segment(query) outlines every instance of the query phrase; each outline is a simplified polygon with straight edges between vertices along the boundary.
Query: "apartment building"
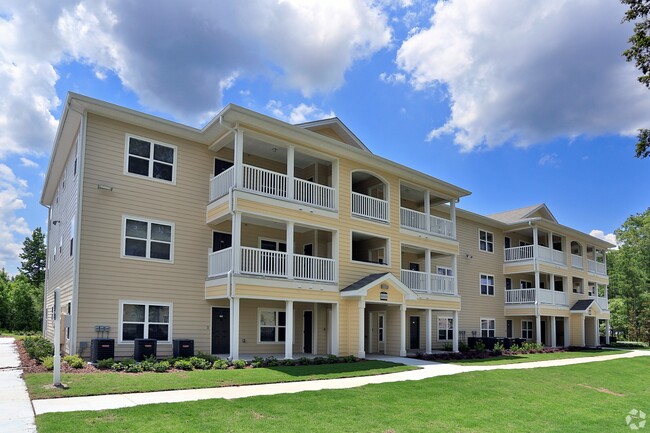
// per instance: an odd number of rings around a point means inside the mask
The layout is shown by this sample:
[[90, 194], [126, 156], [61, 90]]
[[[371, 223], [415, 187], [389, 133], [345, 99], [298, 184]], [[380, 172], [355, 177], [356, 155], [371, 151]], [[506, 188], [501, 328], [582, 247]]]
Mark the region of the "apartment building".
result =
[[599, 345], [599, 321], [609, 322], [604, 251], [613, 245], [559, 224], [544, 205], [484, 217], [455, 207], [468, 191], [373, 154], [338, 118], [293, 125], [230, 104], [201, 130], [76, 94], [70, 93], [62, 116], [41, 200], [49, 209], [44, 335], [53, 338], [52, 294], [55, 287], [62, 288], [63, 351], [87, 356], [90, 339], [102, 336], [116, 339], [116, 357], [132, 356], [135, 338], [156, 338], [160, 357], [171, 354], [174, 339], [193, 339], [197, 351], [236, 357], [271, 354], [291, 358], [309, 354], [364, 355], [377, 352], [405, 357], [409, 351], [429, 352], [446, 344], [457, 351], [459, 342], [471, 336], [520, 336], [549, 345]]

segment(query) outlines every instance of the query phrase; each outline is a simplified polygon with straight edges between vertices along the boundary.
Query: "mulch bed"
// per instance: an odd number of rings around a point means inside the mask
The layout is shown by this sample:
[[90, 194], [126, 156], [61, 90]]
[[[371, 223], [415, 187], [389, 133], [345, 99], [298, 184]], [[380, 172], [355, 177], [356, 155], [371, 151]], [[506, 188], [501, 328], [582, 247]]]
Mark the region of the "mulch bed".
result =
[[[49, 371], [41, 364], [31, 358], [25, 349], [22, 340], [15, 340], [21, 363], [21, 367], [24, 373], [43, 373]], [[101, 372], [103, 372], [90, 364], [85, 364], [84, 368], [75, 369], [63, 362], [61, 364], [61, 373], [72, 373], [83, 374]]]

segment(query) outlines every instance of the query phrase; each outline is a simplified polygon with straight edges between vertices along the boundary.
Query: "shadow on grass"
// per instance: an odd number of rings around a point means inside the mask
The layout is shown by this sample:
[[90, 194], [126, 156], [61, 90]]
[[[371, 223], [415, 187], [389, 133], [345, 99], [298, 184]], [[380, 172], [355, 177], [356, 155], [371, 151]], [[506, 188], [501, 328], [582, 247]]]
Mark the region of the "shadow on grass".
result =
[[292, 376], [297, 377], [329, 375], [344, 373], [365, 372], [375, 370], [374, 374], [381, 374], [390, 372], [395, 367], [403, 367], [399, 364], [385, 361], [359, 361], [361, 362], [329, 364], [296, 366], [288, 366], [266, 367], [268, 369]]

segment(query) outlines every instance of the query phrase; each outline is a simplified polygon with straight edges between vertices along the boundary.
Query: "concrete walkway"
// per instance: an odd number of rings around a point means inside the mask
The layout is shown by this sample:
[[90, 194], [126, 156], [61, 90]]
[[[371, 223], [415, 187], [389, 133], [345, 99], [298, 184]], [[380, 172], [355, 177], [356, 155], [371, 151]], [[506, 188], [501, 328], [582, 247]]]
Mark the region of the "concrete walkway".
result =
[[7, 433], [15, 433], [36, 432], [33, 408], [23, 380], [21, 376], [20, 361], [14, 342], [14, 338], [0, 337], [0, 432]]
[[650, 351], [635, 351], [627, 353], [581, 358], [533, 362], [516, 364], [488, 366], [463, 366], [450, 364], [429, 362], [415, 359], [384, 356], [369, 356], [368, 359], [377, 359], [421, 367], [417, 370], [374, 376], [270, 384], [170, 391], [65, 398], [34, 400], [33, 404], [36, 414], [90, 410], [115, 409], [147, 404], [185, 402], [219, 398], [232, 399], [264, 395], [284, 394], [327, 389], [344, 389], [358, 387], [365, 385], [412, 380], [420, 380], [433, 377], [457, 374], [466, 372], [505, 369], [522, 369], [571, 365], [650, 355]]

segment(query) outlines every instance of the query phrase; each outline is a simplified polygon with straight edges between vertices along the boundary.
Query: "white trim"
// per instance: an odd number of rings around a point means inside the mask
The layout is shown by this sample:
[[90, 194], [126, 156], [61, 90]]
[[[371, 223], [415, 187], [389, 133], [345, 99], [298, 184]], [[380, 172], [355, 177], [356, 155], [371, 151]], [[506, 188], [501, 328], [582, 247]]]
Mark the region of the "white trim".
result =
[[[479, 251], [494, 254], [495, 246], [495, 238], [494, 233], [480, 228], [478, 228], [478, 247]], [[486, 248], [484, 251], [481, 247], [481, 232], [487, 233], [486, 234]], [[488, 244], [492, 244], [492, 251], [487, 251], [487, 246]], [[492, 241], [487, 241], [487, 234], [490, 234], [492, 238]]]
[[[173, 338], [172, 331], [173, 333], [173, 303], [166, 302], [150, 301], [128, 300], [119, 300], [118, 321], [118, 344], [133, 344], [133, 341], [129, 340], [126, 341], [122, 339], [123, 333], [123, 307], [125, 304], [136, 305], [145, 305], [145, 316], [143, 337], [148, 339], [148, 333], [147, 324], [149, 323], [148, 316], [148, 309], [151, 305], [169, 307], [169, 322], [167, 323], [169, 328], [168, 335], [168, 340], [156, 340], [160, 344], [172, 344]], [[163, 323], [161, 322], [153, 322], [156, 323]]]
[[[453, 332], [454, 325], [453, 322], [453, 317], [449, 316], [437, 316], [437, 341], [443, 341], [447, 342], [453, 340], [453, 335], [452, 333], [452, 338], [447, 338], [448, 336], [448, 332], [451, 331]], [[440, 338], [440, 320], [445, 320], [446, 326], [444, 330], [445, 332], [445, 338], [443, 339]], [[449, 322], [451, 322], [451, 327], [449, 327]]]
[[[437, 275], [454, 276], [451, 267], [441, 266], [436, 266], [436, 273]], [[444, 270], [444, 274], [443, 272], [441, 275], [440, 270]]]
[[[286, 309], [282, 308], [264, 307], [257, 307], [257, 320], [256, 324], [257, 330], [257, 344], [266, 344], [281, 345], [285, 345], [288, 338], [289, 338], [287, 330], [287, 320]], [[260, 325], [261, 313], [263, 311], [271, 311], [275, 313], [275, 317], [276, 323], [275, 328], [276, 332], [275, 337], [275, 341], [261, 341], [261, 323]], [[278, 340], [278, 328], [283, 327], [285, 328], [285, 341]], [[281, 327], [279, 324], [279, 312], [285, 312], [285, 325]], [[265, 327], [271, 327], [270, 325]], [[295, 309], [294, 312], [295, 315]]]
[[[77, 188], [77, 199], [76, 214], [74, 215], [75, 233], [76, 238], [73, 242], [73, 271], [72, 294], [71, 299], [70, 354], [77, 354], [77, 334], [78, 312], [79, 282], [79, 269], [81, 237], [81, 223], [84, 185], [84, 176], [79, 174], [83, 172], [85, 165], [86, 131], [87, 125], [87, 112], [84, 110], [77, 135], [75, 155], [75, 160], [77, 160], [77, 171], [76, 176], [78, 177]], [[44, 298], [44, 303], [47, 296], [47, 291], [45, 291]], [[43, 314], [48, 314], [45, 310]]]
[[268, 250], [271, 251], [276, 251], [280, 252], [281, 251], [279, 248], [279, 244], [285, 244], [285, 250], [286, 252], [287, 241], [286, 239], [282, 240], [265, 237], [262, 236], [258, 237], [258, 247], [256, 248], [262, 249], [261, 245], [262, 241], [271, 242], [275, 242], [276, 244], [276, 249], [274, 250]]
[[[174, 263], [175, 230], [175, 223], [171, 222], [124, 214], [122, 218], [121, 244], [120, 257], [127, 259], [149, 261], [159, 263]], [[125, 255], [126, 227], [126, 220], [128, 219], [148, 223], [146, 246], [146, 255], [145, 257]], [[170, 226], [171, 228], [170, 256], [169, 260], [153, 258], [150, 257], [151, 229], [151, 223], [156, 224]]]
[[[496, 279], [494, 275], [485, 273], [479, 273], [479, 294], [482, 296], [489, 296], [493, 297], [496, 296]], [[492, 284], [491, 286], [493, 290], [493, 292], [491, 295], [489, 292], [490, 285], [488, 283], [487, 287], [486, 292], [484, 295], [482, 292], [482, 282], [483, 276], [487, 277], [486, 279], [492, 278]]]
[[[494, 318], [487, 318], [481, 317], [479, 320], [479, 331], [480, 335], [478, 336], [482, 337], [483, 333], [483, 321], [488, 321], [488, 327], [486, 328], [487, 332], [487, 337], [490, 337], [489, 333], [491, 329], [492, 330], [494, 334], [495, 337], [496, 335], [496, 319]], [[494, 323], [494, 328], [490, 328], [489, 325], [489, 321], [493, 321]]]
[[[123, 174], [129, 176], [141, 179], [146, 179], [167, 184], [176, 185], [176, 177], [178, 165], [178, 146], [149, 138], [135, 135], [135, 134], [126, 133], [125, 136]], [[148, 175], [144, 175], [128, 172], [129, 148], [129, 138], [133, 138], [151, 143], [149, 162]], [[172, 164], [172, 180], [170, 181], [153, 177], [153, 166], [154, 160], [153, 158], [154, 146], [156, 144], [174, 149], [174, 160]], [[169, 163], [158, 161], [164, 164], [169, 165]], [[135, 156], [139, 158], [145, 159], [142, 157]]]
[[[534, 329], [533, 322], [532, 320], [522, 319], [521, 322], [521, 326], [520, 331], [521, 338], [523, 338], [527, 340], [532, 340], [534, 335], [533, 331]], [[524, 336], [524, 331], [526, 331], [526, 336]], [[524, 327], [525, 322], [528, 326]]]

